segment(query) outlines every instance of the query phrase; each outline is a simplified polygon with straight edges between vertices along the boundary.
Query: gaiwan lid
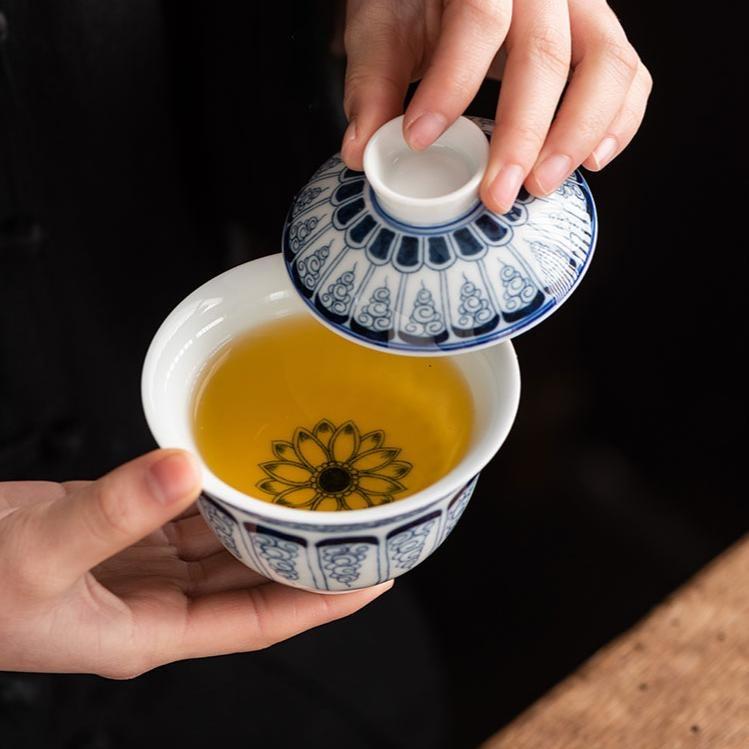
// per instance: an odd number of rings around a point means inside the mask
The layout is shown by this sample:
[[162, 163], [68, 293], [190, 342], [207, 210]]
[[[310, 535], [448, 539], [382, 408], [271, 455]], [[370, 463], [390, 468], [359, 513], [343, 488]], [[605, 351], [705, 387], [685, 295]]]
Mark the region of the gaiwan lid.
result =
[[596, 214], [591, 192], [578, 171], [548, 197], [535, 198], [523, 190], [510, 212], [503, 215], [490, 211], [478, 198], [479, 187], [488, 159], [492, 120], [461, 118], [424, 152], [411, 151], [404, 141], [401, 116], [379, 128], [368, 144], [364, 156], [364, 172], [351, 171], [336, 154], [325, 162], [293, 200], [283, 231], [283, 255], [293, 284], [315, 315], [331, 329], [357, 342], [398, 353], [417, 355], [449, 354], [491, 345], [522, 333], [553, 313], [578, 285], [589, 264], [596, 240]]

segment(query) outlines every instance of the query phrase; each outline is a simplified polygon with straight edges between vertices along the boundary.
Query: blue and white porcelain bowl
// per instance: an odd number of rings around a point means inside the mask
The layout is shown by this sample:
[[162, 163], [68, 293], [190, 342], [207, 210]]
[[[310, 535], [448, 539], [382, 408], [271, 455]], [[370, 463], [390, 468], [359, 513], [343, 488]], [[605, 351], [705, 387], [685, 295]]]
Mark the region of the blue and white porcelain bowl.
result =
[[[426, 489], [398, 501], [366, 509], [332, 512], [309, 511], [275, 504], [244, 494], [221, 480], [201, 461], [204, 490], [199, 502], [202, 515], [225, 547], [240, 561], [273, 581], [308, 590], [332, 593], [368, 587], [403, 574], [428, 557], [449, 535], [466, 507], [481, 470], [501, 446], [511, 428], [519, 402], [520, 374], [512, 344], [505, 342], [491, 348], [467, 353], [454, 360], [467, 380], [476, 406], [474, 431], [467, 454], [457, 466]], [[207, 282], [178, 305], [157, 331], [146, 356], [142, 378], [142, 396], [147, 421], [159, 446], [188, 449], [200, 459], [192, 432], [192, 405], [194, 393], [207, 364], [218, 349], [250, 328], [281, 317], [309, 314], [306, 307], [289, 280], [280, 254], [243, 264]]]

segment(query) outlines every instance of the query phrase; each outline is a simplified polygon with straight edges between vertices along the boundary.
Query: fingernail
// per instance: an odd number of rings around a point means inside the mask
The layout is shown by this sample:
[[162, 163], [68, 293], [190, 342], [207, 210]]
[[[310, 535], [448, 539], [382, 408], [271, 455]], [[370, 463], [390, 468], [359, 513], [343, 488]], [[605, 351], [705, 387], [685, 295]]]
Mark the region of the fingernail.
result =
[[349, 123], [343, 137], [342, 141], [344, 146], [349, 142], [356, 140], [358, 132], [357, 129], [357, 121], [354, 117]]
[[569, 156], [562, 154], [556, 154], [546, 158], [534, 171], [534, 175], [540, 186], [544, 194], [549, 194], [559, 187], [565, 178], [569, 175], [572, 170], [572, 162]]
[[347, 161], [348, 155], [348, 151], [356, 140], [358, 133], [357, 122], [355, 117], [349, 123], [345, 131], [342, 139], [341, 152], [344, 161]]
[[445, 117], [438, 113], [428, 112], [419, 116], [407, 126], [404, 133], [407, 144], [414, 150], [422, 150], [428, 147], [443, 133], [447, 126], [447, 121]]
[[167, 455], [150, 466], [149, 471], [154, 498], [161, 504], [166, 506], [174, 503], [185, 497], [196, 489], [199, 481], [198, 471], [194, 461], [189, 455], [180, 452]]
[[519, 164], [510, 164], [501, 168], [499, 172], [489, 186], [488, 191], [494, 202], [499, 205], [502, 213], [508, 212], [512, 207], [517, 196], [524, 177], [524, 170]]
[[594, 161], [597, 169], [602, 169], [605, 165], [609, 163], [616, 153], [618, 149], [618, 143], [615, 137], [611, 136], [606, 136], [599, 144], [593, 152], [592, 155]]

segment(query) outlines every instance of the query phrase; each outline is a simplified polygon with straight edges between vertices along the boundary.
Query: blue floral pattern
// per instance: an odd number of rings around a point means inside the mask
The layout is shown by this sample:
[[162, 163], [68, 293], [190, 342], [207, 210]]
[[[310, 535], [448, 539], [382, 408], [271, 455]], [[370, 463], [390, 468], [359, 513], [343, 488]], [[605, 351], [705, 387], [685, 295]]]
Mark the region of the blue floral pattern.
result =
[[403, 527], [395, 529], [387, 536], [387, 546], [388, 558], [391, 564], [391, 575], [409, 570], [419, 562], [427, 546], [427, 542], [436, 526], [440, 513], [432, 513], [432, 514], [414, 521]]
[[513, 265], [508, 264], [503, 266], [499, 274], [501, 285], [503, 290], [500, 305], [508, 319], [515, 319], [520, 314], [525, 314], [526, 310], [537, 300], [542, 303], [543, 299], [539, 296], [539, 290], [532, 280], [516, 269]]
[[297, 564], [300, 552], [306, 545], [306, 541], [261, 526], [257, 526], [251, 536], [253, 547], [268, 569], [269, 574], [279, 576], [285, 580], [291, 582], [299, 580], [299, 572], [297, 568]]
[[[346, 335], [387, 348], [411, 351], [454, 350], [512, 337], [549, 315], [576, 287], [588, 265], [596, 239], [596, 221], [594, 203], [582, 175], [577, 171], [552, 195], [537, 199], [523, 190], [512, 209], [505, 215], [494, 214], [479, 202], [465, 215], [449, 224], [431, 227], [410, 226], [385, 214], [363, 174], [349, 170], [337, 155], [321, 167], [294, 201], [284, 232], [283, 249], [288, 271], [307, 304]], [[494, 123], [474, 118], [488, 136]]]
[[352, 292], [354, 287], [355, 275], [355, 269], [341, 274], [336, 280], [327, 287], [327, 290], [320, 295], [322, 303], [332, 316], [338, 317], [347, 315], [353, 300]]
[[354, 421], [348, 421], [337, 427], [326, 419], [322, 419], [311, 429], [297, 427], [291, 441], [275, 440], [270, 446], [276, 459], [259, 464], [267, 478], [257, 482], [257, 488], [272, 497], [271, 502], [287, 506], [313, 510], [340, 510], [361, 509], [394, 501], [394, 496], [408, 488], [401, 482], [412, 469], [412, 463], [399, 459], [400, 448], [384, 447], [385, 433], [381, 429], [362, 434]]
[[378, 541], [373, 537], [362, 537], [360, 538], [344, 538], [327, 541], [318, 544], [319, 563], [329, 589], [351, 589], [359, 579], [364, 565], [368, 557], [377, 555]]
[[403, 328], [410, 338], [419, 338], [432, 339], [441, 334], [445, 328], [443, 317], [436, 309], [434, 300], [431, 291], [423, 286], [418, 291], [414, 300], [408, 320]]
[[416, 510], [408, 510], [393, 517], [334, 524], [334, 525], [273, 520], [227, 504], [217, 497], [202, 495], [199, 501], [201, 512], [212, 529], [228, 549], [244, 563], [270, 579], [297, 587], [326, 591], [346, 591], [371, 586], [410, 570], [438, 547], [453, 528], [467, 504], [477, 480], [477, 475], [461, 489], [439, 498], [429, 505]]
[[297, 199], [292, 212], [294, 216], [297, 215], [311, 204], [322, 193], [325, 188], [319, 187], [309, 187], [301, 193]]
[[228, 511], [219, 506], [216, 502], [207, 497], [205, 494], [201, 494], [198, 501], [198, 505], [202, 515], [206, 523], [213, 531], [224, 546], [237, 558], [242, 559], [242, 556], [237, 546], [234, 536], [234, 531], [238, 524]]
[[391, 295], [390, 291], [385, 285], [374, 290], [370, 297], [369, 302], [362, 307], [356, 317], [356, 322], [361, 326], [373, 332], [382, 334], [392, 330], [393, 321]]
[[443, 534], [443, 540], [450, 534], [465, 510], [470, 500], [476, 485], [478, 477], [476, 477], [449, 503], [446, 514], [445, 523], [445, 528]]
[[459, 321], [460, 327], [469, 327], [478, 328], [491, 320], [494, 314], [486, 297], [482, 294], [480, 289], [472, 282], [466, 279], [460, 290], [460, 303], [458, 310], [460, 314]]
[[330, 247], [330, 243], [315, 250], [311, 255], [297, 260], [297, 272], [300, 280], [306, 289], [310, 290], [314, 289], [318, 282], [320, 273], [329, 255]]
[[315, 216], [310, 217], [294, 222], [291, 227], [289, 233], [289, 242], [294, 252], [299, 252], [304, 246], [306, 242], [320, 221], [319, 217]]

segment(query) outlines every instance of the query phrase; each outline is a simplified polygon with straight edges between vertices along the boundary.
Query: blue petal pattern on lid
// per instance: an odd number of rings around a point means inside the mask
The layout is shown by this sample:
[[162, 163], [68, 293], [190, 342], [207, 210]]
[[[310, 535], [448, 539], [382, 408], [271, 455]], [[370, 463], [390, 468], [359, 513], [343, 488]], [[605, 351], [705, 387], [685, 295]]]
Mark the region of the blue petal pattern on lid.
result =
[[[337, 154], [326, 162], [299, 193], [290, 210], [283, 233], [283, 255], [295, 287], [317, 315], [344, 335], [382, 348], [409, 353], [439, 354], [497, 342], [522, 333], [553, 312], [575, 289], [587, 268], [595, 244], [597, 227], [593, 200], [583, 176], [576, 171], [553, 195], [536, 199], [523, 189], [511, 211], [503, 216], [492, 212], [479, 202], [466, 214], [448, 224], [424, 227], [404, 224], [384, 212], [363, 173], [347, 169]], [[473, 118], [489, 137], [493, 121]]]

